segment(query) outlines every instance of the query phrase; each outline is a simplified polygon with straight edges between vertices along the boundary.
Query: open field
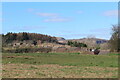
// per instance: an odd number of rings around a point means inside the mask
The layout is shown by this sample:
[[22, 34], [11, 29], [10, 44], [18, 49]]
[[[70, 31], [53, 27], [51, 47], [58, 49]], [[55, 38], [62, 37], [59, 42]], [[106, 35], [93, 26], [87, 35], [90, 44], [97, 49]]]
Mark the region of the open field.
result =
[[3, 67], [3, 78], [39, 78], [75, 78], [117, 78], [118, 76], [118, 55], [116, 54], [97, 55], [82, 54], [78, 53], [22, 53], [24, 54], [20, 53], [3, 53], [3, 61], [2, 59]]

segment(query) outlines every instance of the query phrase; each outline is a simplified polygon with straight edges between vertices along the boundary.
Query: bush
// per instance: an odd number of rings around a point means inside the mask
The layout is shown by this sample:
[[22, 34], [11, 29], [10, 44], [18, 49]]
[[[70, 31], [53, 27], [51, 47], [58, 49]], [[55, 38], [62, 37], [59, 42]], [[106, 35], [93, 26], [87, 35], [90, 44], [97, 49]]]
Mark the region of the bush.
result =
[[74, 41], [68, 41], [67, 44], [73, 47], [87, 47], [87, 45], [86, 44]]
[[2, 52], [5, 53], [34, 53], [38, 52], [43, 53], [47, 53], [53, 50], [51, 49], [53, 48], [47, 47], [49, 48], [40, 47], [42, 48], [19, 48], [6, 50], [3, 49]]

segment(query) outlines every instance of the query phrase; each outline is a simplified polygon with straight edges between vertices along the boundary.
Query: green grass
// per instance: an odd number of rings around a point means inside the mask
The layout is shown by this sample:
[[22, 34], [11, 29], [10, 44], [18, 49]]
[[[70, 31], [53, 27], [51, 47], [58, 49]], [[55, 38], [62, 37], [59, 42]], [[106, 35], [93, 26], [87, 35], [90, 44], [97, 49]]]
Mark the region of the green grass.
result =
[[112, 53], [104, 55], [94, 55], [75, 53], [4, 53], [2, 54], [3, 72], [3, 78], [64, 78], [62, 77], [67, 78], [117, 78], [118, 76], [118, 54], [116, 53]]
[[[115, 55], [111, 53], [110, 55], [90, 55], [86, 54], [88, 55], [77, 53], [10, 53], [12, 54], [8, 53], [3, 53], [3, 64], [13, 63], [17, 64], [15, 63], [26, 64], [33, 64], [37, 65], [48, 64], [56, 64], [64, 66], [64, 65], [69, 66], [93, 66], [108, 67], [118, 67], [118, 55]], [[9, 56], [13, 56], [13, 58], [8, 58], [8, 56], [11, 57]]]

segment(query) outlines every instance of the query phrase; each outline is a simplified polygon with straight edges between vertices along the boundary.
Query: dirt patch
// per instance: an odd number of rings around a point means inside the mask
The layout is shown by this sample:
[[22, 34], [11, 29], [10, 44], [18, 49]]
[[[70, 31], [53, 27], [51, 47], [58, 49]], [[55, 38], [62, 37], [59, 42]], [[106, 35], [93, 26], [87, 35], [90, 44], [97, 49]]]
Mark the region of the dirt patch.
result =
[[33, 58], [35, 57], [27, 56], [2, 56], [2, 58]]

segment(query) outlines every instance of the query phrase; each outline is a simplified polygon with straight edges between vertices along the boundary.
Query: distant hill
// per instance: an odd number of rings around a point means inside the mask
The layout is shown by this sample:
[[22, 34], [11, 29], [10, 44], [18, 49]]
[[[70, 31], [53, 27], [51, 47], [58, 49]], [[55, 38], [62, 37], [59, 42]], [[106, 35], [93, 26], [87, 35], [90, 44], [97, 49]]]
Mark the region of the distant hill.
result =
[[59, 41], [64, 41], [66, 39], [62, 37], [57, 37], [55, 38]]
[[[53, 37], [48, 35], [33, 33], [29, 33], [23, 32], [21, 33], [8, 33], [4, 35], [3, 33], [2, 36], [2, 43], [3, 51], [7, 51], [9, 52], [14, 51], [12, 52], [21, 51], [26, 52], [26, 50], [29, 51], [29, 48], [31, 51], [32, 49], [31, 48], [36, 48], [34, 49], [33, 50], [34, 51], [38, 52], [37, 51], [37, 50], [41, 51], [45, 51], [49, 50], [55, 52], [66, 52], [66, 51], [70, 52], [74, 52], [85, 51], [89, 49], [90, 48], [94, 48], [92, 47], [96, 48], [98, 44], [100, 48], [104, 50], [107, 50], [109, 46], [108, 44], [108, 40], [96, 38], [89, 38], [73, 39], [66, 39], [62, 37]], [[85, 47], [80, 47], [82, 43], [82, 45], [84, 44], [87, 46]], [[70, 42], [72, 41], [72, 46]], [[12, 49], [16, 49], [17, 50], [12, 50]], [[37, 48], [38, 48], [40, 49], [35, 49]], [[24, 48], [28, 48], [26, 49]], [[12, 51], [9, 51], [10, 50]]]
[[80, 39], [67, 39], [69, 40], [81, 42], [86, 42], [90, 41], [94, 42], [99, 41], [108, 41], [108, 40], [97, 38], [82, 38]]
[[89, 47], [96, 47], [94, 46], [101, 44], [99, 45], [108, 43], [108, 40], [104, 39], [96, 38], [88, 38], [74, 39], [66, 39], [62, 37], [57, 37], [55, 38], [59, 41], [58, 42], [66, 44], [64, 43], [67, 43], [69, 41], [77, 41], [78, 42], [87, 44]]
[[93, 47], [97, 45], [98, 44], [103, 44], [108, 42], [108, 40], [96, 38], [83, 38], [79, 39], [68, 39], [67, 41], [71, 40], [69, 41], [75, 41], [87, 44], [89, 46]]
[[87, 44], [89, 48], [90, 47], [94, 47], [99, 44], [109, 43], [108, 42], [108, 40], [96, 38], [88, 38], [74, 39], [66, 39], [62, 37], [53, 37], [48, 35], [33, 33], [29, 33], [23, 32], [21, 33], [7, 33], [6, 35], [2, 35], [2, 40], [4, 44], [2, 45], [6, 44], [5, 45], [9, 44], [9, 43], [13, 45], [17, 43], [18, 45], [18, 43], [23, 44], [24, 43], [28, 44], [32, 44], [37, 45], [37, 44], [46, 42], [49, 43], [54, 43], [62, 45], [60, 44], [64, 45], [63, 44], [65, 45], [68, 41], [74, 41]]

